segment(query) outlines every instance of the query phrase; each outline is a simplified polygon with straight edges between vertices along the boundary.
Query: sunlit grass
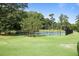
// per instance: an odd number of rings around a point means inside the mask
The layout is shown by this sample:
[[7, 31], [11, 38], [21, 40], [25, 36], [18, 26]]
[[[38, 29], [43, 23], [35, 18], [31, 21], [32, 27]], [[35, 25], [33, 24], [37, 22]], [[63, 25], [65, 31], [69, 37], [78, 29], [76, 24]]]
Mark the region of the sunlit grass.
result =
[[67, 36], [48, 36], [34, 37], [20, 36], [0, 36], [0, 55], [27, 55], [25, 56], [29, 55], [33, 55], [38, 56], [36, 55], [41, 56], [39, 55], [43, 56], [41, 55], [47, 56], [45, 55], [50, 56], [54, 56], [52, 55], [57, 56], [57, 55], [60, 56], [77, 56], [76, 45], [76, 44], [79, 40], [79, 33], [73, 33], [75, 34], [71, 34]]

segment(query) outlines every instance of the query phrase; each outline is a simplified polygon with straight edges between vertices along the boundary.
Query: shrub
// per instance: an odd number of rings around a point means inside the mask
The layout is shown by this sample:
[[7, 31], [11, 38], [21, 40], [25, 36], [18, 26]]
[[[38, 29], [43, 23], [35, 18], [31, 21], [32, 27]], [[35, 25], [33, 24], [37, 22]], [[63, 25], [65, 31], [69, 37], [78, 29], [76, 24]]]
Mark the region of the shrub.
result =
[[77, 44], [77, 51], [79, 57], [79, 41]]

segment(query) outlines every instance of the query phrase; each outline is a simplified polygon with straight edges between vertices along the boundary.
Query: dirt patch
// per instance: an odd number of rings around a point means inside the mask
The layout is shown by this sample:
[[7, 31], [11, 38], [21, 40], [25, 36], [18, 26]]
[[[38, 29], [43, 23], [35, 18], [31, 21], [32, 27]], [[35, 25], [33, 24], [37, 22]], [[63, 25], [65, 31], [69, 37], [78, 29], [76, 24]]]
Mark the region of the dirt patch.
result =
[[76, 45], [77, 44], [60, 44], [61, 47], [65, 48], [69, 48], [73, 49]]

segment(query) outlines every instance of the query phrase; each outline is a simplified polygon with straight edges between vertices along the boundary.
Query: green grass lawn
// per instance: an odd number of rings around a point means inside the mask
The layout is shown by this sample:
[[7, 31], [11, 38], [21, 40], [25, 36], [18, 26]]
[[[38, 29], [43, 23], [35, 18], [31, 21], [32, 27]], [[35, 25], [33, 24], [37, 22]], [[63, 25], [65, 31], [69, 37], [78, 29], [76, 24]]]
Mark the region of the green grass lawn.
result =
[[17, 55], [22, 56], [31, 56], [29, 55], [34, 56], [77, 56], [76, 45], [79, 40], [79, 34], [77, 33], [73, 33], [75, 34], [71, 34], [67, 36], [48, 36], [34, 37], [20, 36], [0, 36], [0, 54], [1, 56], [5, 56], [9, 55], [10, 57], [10, 55], [15, 56]]

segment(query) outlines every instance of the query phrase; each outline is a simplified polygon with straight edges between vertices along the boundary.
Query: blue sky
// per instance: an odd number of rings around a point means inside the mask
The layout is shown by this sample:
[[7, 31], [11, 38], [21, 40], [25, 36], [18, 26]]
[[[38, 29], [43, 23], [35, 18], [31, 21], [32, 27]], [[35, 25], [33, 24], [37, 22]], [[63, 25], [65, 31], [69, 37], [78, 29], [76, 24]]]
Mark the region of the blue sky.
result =
[[46, 17], [44, 18], [49, 18], [49, 14], [54, 13], [55, 14], [54, 17], [56, 20], [56, 21], [60, 19], [57, 18], [61, 15], [59, 14], [64, 14], [68, 16], [70, 18], [68, 19], [70, 23], [75, 23], [76, 14], [77, 16], [79, 13], [79, 4], [77, 3], [29, 3], [28, 6], [30, 8], [25, 9], [28, 11], [36, 11], [41, 13]]

